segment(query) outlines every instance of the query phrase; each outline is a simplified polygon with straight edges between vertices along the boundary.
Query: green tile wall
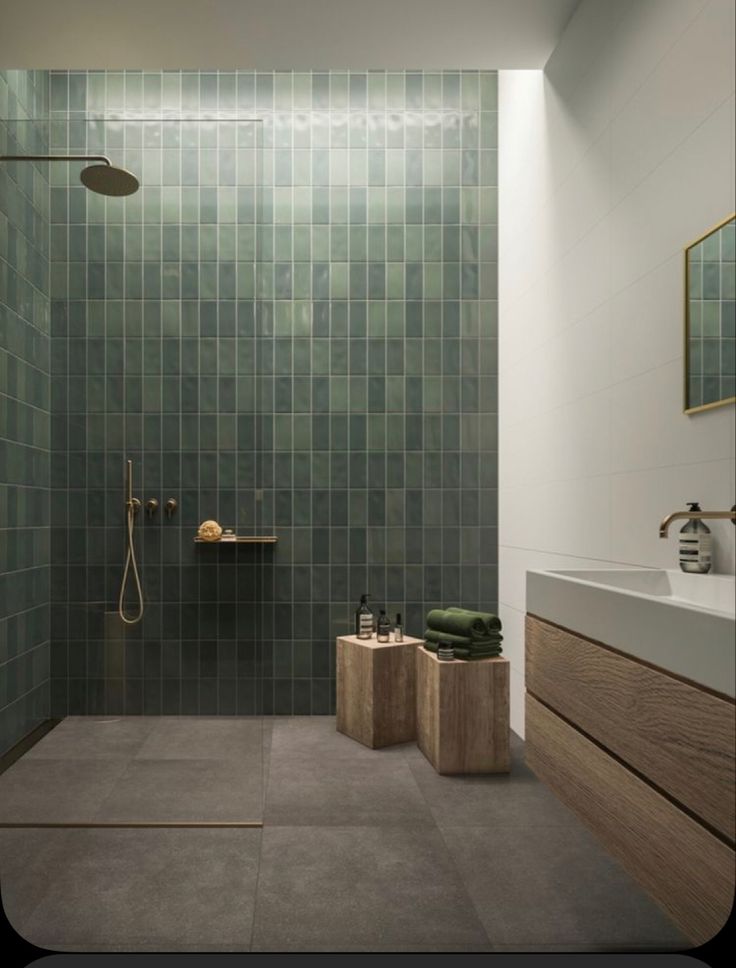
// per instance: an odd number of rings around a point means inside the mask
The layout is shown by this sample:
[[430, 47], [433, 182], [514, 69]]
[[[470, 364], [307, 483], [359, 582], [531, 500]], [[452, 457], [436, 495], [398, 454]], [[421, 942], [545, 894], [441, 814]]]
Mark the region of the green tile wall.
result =
[[[334, 637], [350, 629], [359, 593], [369, 590], [376, 606], [402, 612], [408, 633], [421, 634], [427, 609], [451, 603], [495, 609], [497, 578], [496, 262], [497, 234], [496, 74], [483, 72], [329, 73], [51, 73], [52, 150], [103, 150], [142, 176], [143, 190], [127, 202], [105, 202], [77, 187], [76, 169], [51, 173], [53, 433], [52, 503], [53, 705], [54, 713], [327, 713], [334, 708]], [[178, 498], [181, 514], [140, 523], [138, 531], [147, 602], [145, 621], [124, 636], [113, 616], [123, 557], [122, 470], [126, 455], [137, 461], [140, 497]], [[276, 533], [280, 541], [274, 548], [195, 548], [192, 534], [206, 516], [242, 532]]]
[[[0, 755], [49, 715], [49, 477], [50, 441], [48, 229], [49, 185], [44, 165], [0, 164]], [[46, 72], [0, 71], [0, 154], [45, 153], [48, 141], [47, 98], [48, 77]]]
[[688, 250], [688, 352], [687, 363], [688, 385], [688, 407], [697, 407], [725, 401], [736, 396], [736, 218], [732, 220]]

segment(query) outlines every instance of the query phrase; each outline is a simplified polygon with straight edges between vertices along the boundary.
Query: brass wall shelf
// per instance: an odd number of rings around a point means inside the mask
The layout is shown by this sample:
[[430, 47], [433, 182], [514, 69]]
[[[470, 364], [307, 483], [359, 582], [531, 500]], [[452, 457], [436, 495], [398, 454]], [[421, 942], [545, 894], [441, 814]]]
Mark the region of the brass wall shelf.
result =
[[249, 544], [274, 544], [278, 542], [278, 537], [272, 535], [268, 536], [237, 536], [233, 539], [221, 539], [214, 541], [207, 541], [198, 537], [194, 537], [194, 542], [206, 545], [225, 545], [242, 543]]

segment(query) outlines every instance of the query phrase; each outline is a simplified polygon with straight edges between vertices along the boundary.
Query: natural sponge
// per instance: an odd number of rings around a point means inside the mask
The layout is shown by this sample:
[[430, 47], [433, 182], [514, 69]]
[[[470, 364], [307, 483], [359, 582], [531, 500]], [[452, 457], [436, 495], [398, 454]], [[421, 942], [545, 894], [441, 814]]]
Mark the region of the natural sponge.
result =
[[199, 538], [204, 541], [212, 542], [220, 540], [223, 530], [217, 521], [211, 520], [206, 520], [199, 526], [198, 533]]

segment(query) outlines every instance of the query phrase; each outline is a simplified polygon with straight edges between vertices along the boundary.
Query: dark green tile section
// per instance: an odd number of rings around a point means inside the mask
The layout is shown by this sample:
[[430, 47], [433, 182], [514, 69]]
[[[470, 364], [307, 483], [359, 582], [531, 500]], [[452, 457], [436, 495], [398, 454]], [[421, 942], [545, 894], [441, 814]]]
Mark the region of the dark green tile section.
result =
[[[50, 541], [49, 518], [50, 411], [49, 360], [49, 187], [45, 165], [0, 164], [0, 753], [7, 751], [49, 715], [49, 583]], [[0, 71], [0, 154], [45, 153], [48, 143], [47, 72]]]
[[[142, 176], [142, 192], [126, 201], [103, 201], [78, 187], [76, 170], [54, 173], [51, 206], [54, 453], [52, 475], [53, 708], [55, 713], [327, 713], [334, 705], [334, 637], [349, 629], [360, 592], [372, 592], [376, 606], [402, 612], [407, 630], [420, 635], [428, 608], [453, 603], [495, 609], [497, 591], [497, 231], [496, 75], [492, 73], [51, 73], [52, 150], [103, 150]], [[113, 616], [124, 556], [122, 471], [126, 456], [136, 460], [140, 497], [178, 498], [178, 518], [140, 522], [138, 536], [147, 602], [145, 621], [123, 637]], [[255, 529], [280, 536], [274, 548], [196, 548], [191, 540], [199, 521], [210, 516], [243, 533]]]
[[732, 219], [688, 250], [688, 407], [696, 407], [716, 403], [736, 396], [736, 219]]

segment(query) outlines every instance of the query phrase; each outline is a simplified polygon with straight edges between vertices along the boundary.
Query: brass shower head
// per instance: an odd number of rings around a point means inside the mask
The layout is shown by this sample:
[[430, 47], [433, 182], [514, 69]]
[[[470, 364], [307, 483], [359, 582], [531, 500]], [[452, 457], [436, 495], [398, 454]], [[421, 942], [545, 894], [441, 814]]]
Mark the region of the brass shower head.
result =
[[125, 196], [135, 193], [138, 189], [140, 184], [138, 178], [128, 170], [113, 165], [109, 158], [105, 156], [75, 155], [5, 155], [0, 157], [0, 161], [73, 161], [96, 162], [83, 168], [80, 174], [80, 179], [84, 186], [90, 190], [106, 196]]

